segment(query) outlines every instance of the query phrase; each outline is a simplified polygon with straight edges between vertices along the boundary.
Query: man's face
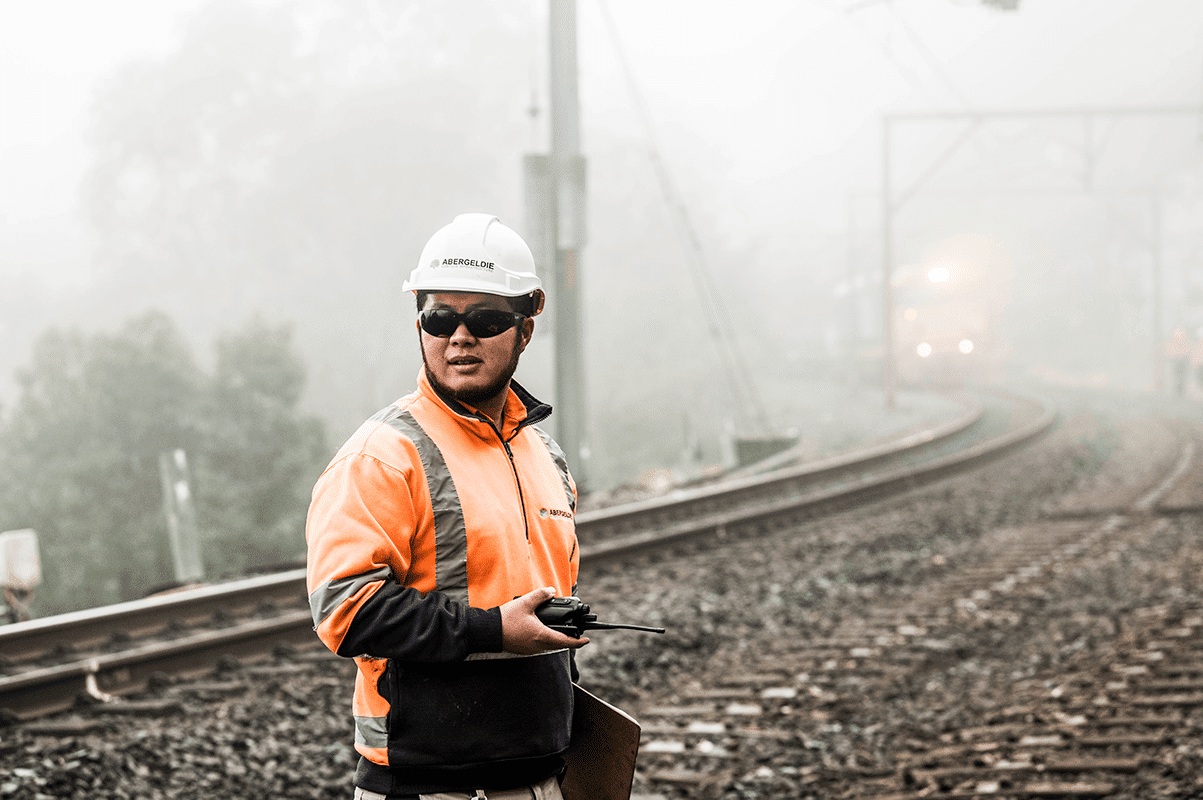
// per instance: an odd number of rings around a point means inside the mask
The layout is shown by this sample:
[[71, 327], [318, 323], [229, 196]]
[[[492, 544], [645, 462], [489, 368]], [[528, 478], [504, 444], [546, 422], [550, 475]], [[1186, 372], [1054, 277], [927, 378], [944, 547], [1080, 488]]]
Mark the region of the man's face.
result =
[[[520, 354], [529, 342], [533, 329], [533, 320], [526, 318], [519, 324], [495, 336], [484, 338], [475, 337], [462, 322], [450, 337], [436, 337], [419, 328], [422, 353], [428, 378], [434, 387], [460, 401], [479, 408], [503, 393], [516, 369]], [[510, 311], [510, 305], [504, 297], [478, 293], [436, 293], [427, 296], [423, 310], [444, 308], [463, 313], [482, 308]]]

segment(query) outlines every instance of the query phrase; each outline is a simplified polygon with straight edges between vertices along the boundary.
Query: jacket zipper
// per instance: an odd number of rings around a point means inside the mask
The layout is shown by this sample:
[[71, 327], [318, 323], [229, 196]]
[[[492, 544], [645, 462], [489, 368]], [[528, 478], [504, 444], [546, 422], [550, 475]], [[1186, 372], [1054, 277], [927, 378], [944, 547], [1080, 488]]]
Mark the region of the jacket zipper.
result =
[[[514, 451], [510, 450], [510, 443], [506, 441], [502, 434], [488, 417], [483, 414], [477, 418], [487, 423], [497, 435], [497, 439], [505, 449], [505, 457], [510, 459], [510, 472], [514, 474], [514, 485], [518, 491], [518, 508], [522, 509], [522, 533], [526, 535], [527, 544], [531, 544], [531, 523], [526, 516], [526, 498], [522, 496], [522, 482], [518, 477], [518, 467], [514, 460]], [[524, 420], [522, 425], [518, 425], [518, 432], [527, 424]]]
[[522, 513], [525, 537], [528, 543], [530, 542], [529, 529], [529, 523], [525, 507], [524, 497], [519, 477], [511, 448], [507, 442], [502, 440], [503, 446], [508, 457], [518, 493], [520, 506]]
[[[495, 433], [502, 444], [508, 459], [515, 481], [524, 527], [525, 540], [530, 543], [529, 521], [526, 510], [524, 496], [512, 450], [500, 431], [490, 418], [482, 414], [475, 414], [474, 417], [486, 423]], [[515, 438], [523, 427], [533, 422], [528, 418], [519, 424], [515, 433]]]

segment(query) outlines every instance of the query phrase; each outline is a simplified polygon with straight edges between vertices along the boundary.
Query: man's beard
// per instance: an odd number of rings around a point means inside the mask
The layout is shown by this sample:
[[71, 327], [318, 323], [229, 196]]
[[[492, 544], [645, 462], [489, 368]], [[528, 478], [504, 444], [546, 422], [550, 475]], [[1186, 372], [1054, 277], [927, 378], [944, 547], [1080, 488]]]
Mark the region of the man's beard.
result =
[[515, 341], [509, 362], [495, 380], [484, 386], [476, 389], [454, 390], [437, 379], [430, 368], [426, 355], [425, 348], [420, 345], [425, 371], [428, 380], [437, 392], [458, 402], [476, 407], [496, 397], [507, 389], [519, 362], [521, 338], [515, 335]]

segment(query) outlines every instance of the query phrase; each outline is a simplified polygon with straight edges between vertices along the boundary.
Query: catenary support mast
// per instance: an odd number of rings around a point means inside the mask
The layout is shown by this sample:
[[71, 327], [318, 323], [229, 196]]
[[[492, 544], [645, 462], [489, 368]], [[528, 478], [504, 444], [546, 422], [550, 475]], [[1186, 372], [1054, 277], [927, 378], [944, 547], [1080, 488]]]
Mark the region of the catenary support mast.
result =
[[586, 385], [583, 352], [583, 306], [581, 298], [581, 252], [586, 240], [585, 162], [580, 153], [580, 115], [577, 73], [576, 0], [549, 0], [551, 133], [551, 221], [554, 246], [553, 288], [556, 307], [554, 317], [554, 337], [556, 420], [556, 437], [566, 454], [579, 489], [588, 484], [590, 451], [587, 438]]

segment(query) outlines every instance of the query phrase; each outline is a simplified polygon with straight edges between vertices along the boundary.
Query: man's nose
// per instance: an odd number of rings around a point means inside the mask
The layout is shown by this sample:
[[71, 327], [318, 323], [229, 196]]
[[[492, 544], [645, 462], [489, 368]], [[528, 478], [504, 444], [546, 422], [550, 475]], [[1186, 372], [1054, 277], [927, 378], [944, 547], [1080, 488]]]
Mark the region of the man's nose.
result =
[[466, 323], [461, 321], [457, 328], [450, 337], [450, 341], [455, 342], [463, 342], [475, 339], [475, 338], [467, 328]]

